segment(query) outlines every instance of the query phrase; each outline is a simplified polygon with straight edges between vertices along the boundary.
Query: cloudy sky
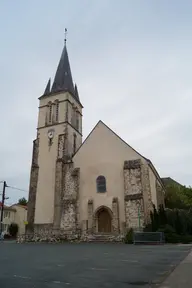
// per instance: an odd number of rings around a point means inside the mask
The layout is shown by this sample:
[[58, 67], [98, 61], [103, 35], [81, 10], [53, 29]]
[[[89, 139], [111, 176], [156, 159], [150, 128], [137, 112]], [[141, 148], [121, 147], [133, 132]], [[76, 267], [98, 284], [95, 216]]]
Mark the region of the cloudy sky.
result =
[[[28, 190], [32, 150], [32, 142], [36, 135], [36, 130], [38, 110], [38, 97], [42, 94], [49, 77], [53, 77], [59, 60], [64, 41], [64, 28], [68, 27], [68, 39], [67, 43], [73, 78], [78, 85], [81, 101], [84, 106], [84, 113], [83, 126], [85, 138], [98, 120], [102, 120], [126, 141], [141, 153], [152, 161], [162, 177], [169, 176], [186, 185], [192, 185], [192, 132], [192, 38], [191, 34], [192, 26], [192, 1], [168, 0], [157, 1], [151, 0], [91, 0], [42, 0], [26, 1], [22, 0], [12, 1], [0, 0], [0, 85], [1, 89], [0, 94], [1, 103], [0, 108], [0, 118], [1, 122], [0, 131], [0, 180], [6, 180], [8, 185], [23, 189]], [[27, 197], [28, 193], [8, 188], [6, 193], [10, 198], [7, 203], [11, 203], [23, 196]]]

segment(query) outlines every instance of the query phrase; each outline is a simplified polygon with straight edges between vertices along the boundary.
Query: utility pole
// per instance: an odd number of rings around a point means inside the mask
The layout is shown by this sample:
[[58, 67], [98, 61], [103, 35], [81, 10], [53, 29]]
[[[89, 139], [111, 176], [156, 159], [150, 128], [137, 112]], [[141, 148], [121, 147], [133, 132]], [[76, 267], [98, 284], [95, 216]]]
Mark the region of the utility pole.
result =
[[3, 181], [3, 186], [2, 201], [1, 212], [0, 223], [1, 221], [0, 226], [0, 235], [1, 235], [3, 228], [3, 213], [4, 209], [5, 195], [5, 189], [7, 186], [6, 181]]

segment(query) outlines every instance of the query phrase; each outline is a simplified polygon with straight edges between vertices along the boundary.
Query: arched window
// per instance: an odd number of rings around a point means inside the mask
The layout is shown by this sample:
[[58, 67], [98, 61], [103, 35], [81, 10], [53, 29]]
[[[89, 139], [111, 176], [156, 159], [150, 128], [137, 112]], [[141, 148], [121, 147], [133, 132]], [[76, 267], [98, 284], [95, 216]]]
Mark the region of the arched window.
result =
[[76, 109], [76, 129], [79, 130], [79, 113]]
[[98, 176], [96, 180], [97, 190], [98, 193], [102, 193], [106, 192], [106, 180], [104, 176], [100, 175], [101, 176]]
[[59, 102], [57, 99], [55, 102], [56, 106], [55, 107], [55, 121], [58, 122], [59, 120]]
[[77, 137], [75, 133], [73, 136], [74, 137], [73, 140], [73, 154], [75, 154], [76, 150], [76, 137]]
[[52, 104], [50, 101], [48, 104], [48, 118], [47, 116], [48, 120], [49, 125], [52, 121]]
[[71, 117], [71, 123], [73, 127], [75, 123], [75, 109], [74, 104], [72, 104]]

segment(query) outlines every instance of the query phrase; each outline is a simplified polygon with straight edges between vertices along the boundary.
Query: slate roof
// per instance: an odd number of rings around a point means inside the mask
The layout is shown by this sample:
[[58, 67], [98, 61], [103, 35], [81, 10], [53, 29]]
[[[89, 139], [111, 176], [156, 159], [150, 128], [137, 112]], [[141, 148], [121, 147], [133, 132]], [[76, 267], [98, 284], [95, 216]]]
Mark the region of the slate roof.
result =
[[73, 95], [75, 95], [75, 91], [73, 83], [71, 71], [70, 66], [67, 49], [66, 44], [65, 44], [63, 49], [59, 63], [57, 69], [53, 83], [51, 90], [51, 93], [54, 93], [63, 91], [67, 91], [71, 93]]
[[46, 95], [50, 93], [51, 83], [51, 79], [49, 78], [48, 82], [43, 95]]
[[181, 184], [175, 180], [170, 177], [164, 177], [162, 178], [161, 178], [165, 186], [167, 186], [171, 184], [176, 185], [181, 187], [185, 186]]
[[43, 95], [41, 96], [48, 96], [56, 93], [63, 92], [69, 92], [82, 107], [83, 107], [81, 103], [80, 102], [78, 90], [76, 84], [74, 85], [71, 71], [66, 42], [65, 43], [64, 48], [63, 48], [59, 63], [56, 72], [52, 86], [51, 85], [51, 79], [49, 79], [47, 84]]

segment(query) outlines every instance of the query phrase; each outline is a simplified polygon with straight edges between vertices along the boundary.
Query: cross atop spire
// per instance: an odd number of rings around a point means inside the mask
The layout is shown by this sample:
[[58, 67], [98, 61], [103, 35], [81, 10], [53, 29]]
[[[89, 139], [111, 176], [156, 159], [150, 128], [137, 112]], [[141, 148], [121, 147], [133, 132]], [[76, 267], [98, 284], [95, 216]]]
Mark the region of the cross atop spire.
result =
[[65, 34], [64, 43], [66, 46], [67, 36], [67, 28], [65, 28]]

